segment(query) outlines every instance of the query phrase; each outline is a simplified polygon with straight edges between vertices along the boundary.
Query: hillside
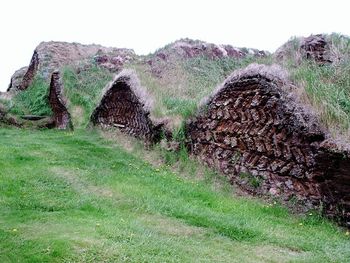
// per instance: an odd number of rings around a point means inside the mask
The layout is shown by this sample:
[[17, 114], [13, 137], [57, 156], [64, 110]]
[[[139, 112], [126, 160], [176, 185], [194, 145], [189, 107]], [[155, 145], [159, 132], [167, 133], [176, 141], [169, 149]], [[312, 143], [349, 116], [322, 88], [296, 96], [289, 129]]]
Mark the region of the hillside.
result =
[[[30, 82], [31, 87], [15, 96], [10, 112], [18, 114], [50, 115], [49, 107], [45, 106], [49, 80], [48, 72], [52, 72], [55, 68], [59, 68], [63, 71], [65, 91], [73, 111], [77, 110], [83, 117], [85, 126], [93, 107], [97, 105], [104, 87], [122, 67], [135, 70], [141, 82], [150, 95], [153, 105], [151, 114], [156, 118], [170, 117], [171, 122], [178, 126], [182, 119], [187, 117], [194, 112], [199, 101], [213, 90], [217, 84], [235, 69], [243, 67], [266, 56], [266, 52], [250, 49], [238, 49], [227, 45], [223, 47], [199, 41], [184, 39], [172, 43], [150, 55], [138, 57], [134, 55], [133, 51], [84, 45], [55, 42], [41, 43], [35, 51], [31, 64], [37, 63], [39, 66], [33, 66], [36, 72]], [[26, 80], [21, 84], [21, 75], [14, 73], [8, 90], [15, 93], [22, 86], [29, 85]], [[36, 54], [42, 54], [40, 62], [36, 62]], [[74, 106], [84, 107], [78, 111]]]
[[[0, 94], [0, 181], [0, 203], [4, 203], [1, 221], [7, 226], [0, 230], [0, 249], [6, 251], [1, 261], [13, 261], [17, 255], [29, 261], [65, 261], [188, 262], [199, 260], [205, 262], [345, 262], [349, 261], [349, 232], [335, 224], [350, 228], [350, 38], [337, 34], [292, 38], [273, 53], [249, 48], [240, 48], [187, 39], [178, 40], [146, 56], [138, 56], [132, 50], [61, 42], [42, 42], [35, 50], [29, 65], [14, 72], [7, 93]], [[195, 259], [192, 250], [199, 251]]]
[[[63, 71], [66, 92], [72, 107], [81, 115], [85, 116], [84, 124], [101, 97], [101, 91], [105, 86], [121, 68], [127, 68], [135, 70], [143, 86], [151, 96], [153, 107], [151, 111], [154, 118], [168, 118], [170, 128], [178, 127], [182, 120], [187, 118], [195, 112], [200, 101], [207, 96], [235, 69], [243, 68], [253, 62], [265, 64], [277, 63], [283, 65], [288, 71], [296, 86], [302, 88], [300, 92], [305, 104], [310, 104], [319, 113], [323, 123], [334, 134], [347, 140], [349, 129], [349, 82], [349, 39], [343, 36], [333, 34], [326, 37], [331, 44], [330, 53], [326, 55], [335, 61], [325, 67], [319, 67], [317, 62], [302, 58], [301, 52], [297, 50], [300, 39], [292, 39], [284, 45], [272, 55], [266, 52], [252, 49], [240, 49], [229, 46], [220, 46], [203, 42], [184, 39], [170, 44], [150, 55], [138, 57], [131, 50], [107, 48], [99, 46], [87, 46], [87, 51], [83, 52], [79, 50], [79, 44], [73, 44], [73, 48], [67, 43], [53, 42], [41, 43], [37, 49], [38, 54], [44, 53], [38, 71], [31, 83], [34, 88], [15, 96], [10, 111], [16, 114], [50, 115], [50, 110], [45, 105], [45, 92], [48, 88], [48, 73], [59, 66]], [[15, 73], [11, 81], [9, 90], [15, 90], [22, 76]], [[73, 105], [84, 106], [84, 111], [75, 109]], [[55, 56], [51, 55], [56, 52]]]

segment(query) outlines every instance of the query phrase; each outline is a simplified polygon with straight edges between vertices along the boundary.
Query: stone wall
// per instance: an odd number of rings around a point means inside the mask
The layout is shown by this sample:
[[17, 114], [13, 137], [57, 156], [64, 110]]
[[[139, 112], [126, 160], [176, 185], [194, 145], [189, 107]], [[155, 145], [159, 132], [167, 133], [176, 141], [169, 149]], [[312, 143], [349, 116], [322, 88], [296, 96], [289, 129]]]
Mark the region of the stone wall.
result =
[[125, 70], [118, 74], [115, 78], [107, 87], [101, 101], [91, 116], [91, 122], [95, 125], [116, 127], [123, 132], [136, 137], [144, 139], [147, 141], [158, 141], [160, 134], [161, 124], [157, 126], [154, 125], [149, 117], [150, 104], [149, 97], [141, 86], [137, 77], [134, 72]]
[[320, 207], [321, 202], [328, 215], [342, 217], [345, 222], [350, 222], [350, 164], [349, 151], [332, 140], [327, 132], [323, 129], [314, 115], [310, 113], [296, 100], [283, 71], [276, 66], [267, 66], [253, 64], [243, 70], [236, 71], [229, 77], [225, 81], [204, 104], [197, 117], [188, 122], [187, 126], [188, 146], [192, 154], [197, 156], [210, 166], [218, 168], [229, 177], [231, 181], [240, 185], [248, 191], [279, 196], [285, 200], [296, 199], [304, 203], [307, 208]]
[[66, 100], [63, 95], [63, 85], [59, 71], [54, 71], [51, 77], [50, 87], [49, 94], [49, 103], [53, 112], [54, 126], [55, 128], [62, 129], [73, 129], [73, 125], [72, 125], [70, 113], [68, 111], [66, 105]]

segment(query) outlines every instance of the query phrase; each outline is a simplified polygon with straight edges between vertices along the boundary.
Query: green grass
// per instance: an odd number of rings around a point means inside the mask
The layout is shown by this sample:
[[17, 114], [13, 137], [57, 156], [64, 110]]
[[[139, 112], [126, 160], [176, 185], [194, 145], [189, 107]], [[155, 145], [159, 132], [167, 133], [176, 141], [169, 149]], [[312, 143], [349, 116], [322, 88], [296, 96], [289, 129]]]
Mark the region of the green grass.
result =
[[167, 62], [162, 61], [158, 61], [152, 66], [162, 71], [160, 78], [153, 74], [151, 68], [148, 64], [141, 62], [135, 62], [125, 66], [134, 69], [137, 73], [142, 85], [145, 87], [154, 100], [153, 110], [151, 111], [152, 115], [158, 118], [167, 117], [173, 125], [177, 129], [181, 122], [196, 114], [199, 105], [202, 99], [212, 93], [216, 86], [223, 82], [234, 70], [244, 67], [253, 62], [257, 62], [271, 64], [271, 57], [265, 58], [259, 58], [249, 57], [241, 59], [232, 58], [214, 59], [202, 56], [187, 59], [175, 58]]
[[292, 71], [293, 77], [296, 82], [301, 84], [305, 89], [306, 94], [309, 101], [314, 107], [320, 115], [322, 122], [331, 130], [339, 132], [347, 135], [350, 128], [350, 63], [343, 63], [339, 65], [328, 65], [320, 67], [314, 63], [303, 62], [300, 66]]
[[172, 172], [170, 167], [164, 165], [157, 168], [117, 145], [114, 141], [104, 139], [95, 131], [77, 131], [73, 133], [54, 131], [34, 131], [11, 129], [0, 129], [0, 262], [350, 262], [350, 240], [344, 231], [316, 215], [301, 217], [292, 215], [285, 209], [277, 205], [269, 205], [260, 201], [236, 196], [230, 192], [212, 188], [212, 184]]
[[107, 83], [112, 80], [113, 76], [109, 71], [103, 68], [93, 65], [83, 70], [78, 74], [72, 67], [68, 67], [64, 68], [63, 73], [63, 79], [65, 91], [65, 94], [68, 99], [69, 103], [68, 108], [72, 115], [73, 119], [73, 125], [76, 127], [86, 127], [89, 122], [91, 114], [98, 104], [100, 99], [102, 98], [102, 92]]
[[49, 83], [40, 76], [36, 76], [33, 81], [31, 85], [25, 90], [17, 93], [7, 106], [10, 113], [17, 115], [27, 115], [25, 114], [44, 116], [51, 116], [52, 112], [48, 102]]
[[[92, 64], [90, 67], [87, 67], [78, 74], [73, 66], [68, 66], [62, 69], [63, 73], [64, 94], [68, 100], [68, 105], [69, 110], [72, 114], [73, 120], [74, 127], [86, 127], [88, 123], [92, 112], [99, 102], [102, 96], [102, 91], [108, 82], [112, 80], [113, 74], [105, 69]], [[44, 116], [51, 116], [52, 114], [48, 99], [49, 87], [49, 83], [39, 75], [35, 77], [34, 81], [27, 89], [16, 94], [12, 100], [3, 102], [3, 103], [11, 114], [17, 115], [24, 115], [28, 114]]]
[[327, 55], [334, 63], [321, 66], [312, 61], [302, 60], [302, 56], [299, 49], [300, 43], [300, 38], [292, 38], [285, 46], [286, 57], [284, 61], [275, 61], [278, 63], [282, 63], [289, 71], [292, 79], [297, 86], [304, 89], [304, 98], [307, 105], [311, 104], [313, 108], [319, 115], [323, 124], [335, 135], [339, 135], [349, 142], [350, 128], [350, 38], [334, 33], [326, 36], [327, 41], [329, 44], [329, 51]]
[[233, 58], [212, 59], [205, 57], [197, 57], [183, 61], [185, 70], [189, 75], [189, 90], [187, 90], [189, 96], [194, 96], [198, 102], [204, 97], [209, 95], [215, 88], [219, 84], [223, 82], [234, 70], [243, 68], [251, 63], [259, 61], [259, 59], [253, 57], [247, 56], [249, 57], [241, 59]]

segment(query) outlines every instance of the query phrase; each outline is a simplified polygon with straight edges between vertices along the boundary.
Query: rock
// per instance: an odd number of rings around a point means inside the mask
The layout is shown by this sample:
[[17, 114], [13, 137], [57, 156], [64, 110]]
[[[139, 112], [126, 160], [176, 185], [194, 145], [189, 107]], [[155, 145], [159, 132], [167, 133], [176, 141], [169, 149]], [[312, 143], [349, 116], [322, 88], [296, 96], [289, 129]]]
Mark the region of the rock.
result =
[[33, 81], [36, 74], [38, 70], [39, 66], [39, 56], [37, 50], [35, 50], [30, 62], [29, 66], [18, 88], [20, 89], [18, 90], [24, 90], [28, 88]]
[[131, 60], [134, 55], [134, 54], [129, 51], [131, 50], [125, 49], [116, 49], [116, 48], [111, 52], [105, 53], [104, 51], [100, 50], [99, 50], [97, 55], [95, 57], [94, 55], [94, 60], [98, 65], [107, 69], [112, 72], [116, 72], [120, 71], [125, 63]]
[[[342, 145], [335, 140], [325, 139], [331, 137], [328, 131], [324, 130], [317, 117], [304, 108], [287, 87], [291, 85], [284, 70], [277, 65], [269, 66], [253, 64], [244, 69], [236, 71], [224, 81], [208, 99], [197, 117], [188, 122], [186, 128], [188, 140], [188, 147], [193, 155], [198, 155], [206, 162], [228, 174], [230, 180], [242, 185], [239, 174], [244, 171], [257, 177], [264, 178], [264, 185], [270, 185], [272, 189], [281, 189], [281, 195], [295, 196], [301, 200], [307, 199], [314, 204], [322, 203], [326, 214], [341, 217], [346, 221], [350, 221], [346, 215], [350, 210], [350, 184], [343, 182], [350, 182], [350, 145]], [[229, 119], [221, 118], [216, 118], [213, 125], [213, 118], [220, 112], [232, 112]], [[264, 193], [277, 194], [275, 190], [263, 187], [255, 191]], [[219, 154], [224, 145], [226, 150], [225, 155]], [[232, 98], [232, 103], [219, 103], [227, 100]], [[214, 133], [216, 136], [207, 136]], [[221, 169], [225, 165], [225, 171]]]

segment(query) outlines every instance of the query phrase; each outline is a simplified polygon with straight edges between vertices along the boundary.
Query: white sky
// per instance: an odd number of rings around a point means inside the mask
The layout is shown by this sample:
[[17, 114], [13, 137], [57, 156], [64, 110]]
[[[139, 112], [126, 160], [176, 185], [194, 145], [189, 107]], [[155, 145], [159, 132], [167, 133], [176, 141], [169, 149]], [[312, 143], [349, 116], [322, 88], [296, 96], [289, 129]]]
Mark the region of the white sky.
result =
[[188, 37], [218, 44], [229, 44], [239, 47], [249, 47], [273, 51], [285, 42], [292, 36], [308, 35], [312, 33], [328, 33], [335, 32], [350, 35], [350, 0], [334, 0], [330, 1], [320, 0], [243, 0], [237, 1], [231, 0], [168, 0], [122, 0], [54, 0], [0, 0], [0, 53], [0, 90], [6, 90], [11, 76], [16, 69], [28, 65], [34, 49], [42, 41], [54, 40], [58, 41], [79, 42], [85, 44], [95, 43], [107, 46], [133, 48], [137, 54], [146, 54], [180, 38]]

